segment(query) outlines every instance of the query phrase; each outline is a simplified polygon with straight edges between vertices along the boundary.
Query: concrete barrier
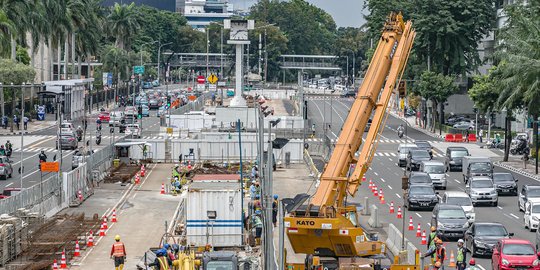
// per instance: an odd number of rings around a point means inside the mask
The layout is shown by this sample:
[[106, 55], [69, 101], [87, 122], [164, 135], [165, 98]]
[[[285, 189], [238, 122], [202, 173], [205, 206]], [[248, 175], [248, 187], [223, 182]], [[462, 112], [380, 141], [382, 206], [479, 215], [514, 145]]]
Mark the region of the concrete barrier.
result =
[[388, 250], [395, 255], [400, 255], [400, 258], [403, 258], [403, 263], [411, 264], [415, 264], [415, 258], [416, 250], [418, 250], [413, 243], [405, 239], [405, 251], [402, 251], [401, 245], [402, 239], [402, 234], [399, 229], [390, 223], [388, 229], [386, 243]]
[[369, 206], [370, 210], [371, 210], [371, 214], [369, 219], [368, 222], [369, 225], [374, 228], [378, 228], [381, 227], [378, 216], [378, 209], [376, 205], [373, 205]]

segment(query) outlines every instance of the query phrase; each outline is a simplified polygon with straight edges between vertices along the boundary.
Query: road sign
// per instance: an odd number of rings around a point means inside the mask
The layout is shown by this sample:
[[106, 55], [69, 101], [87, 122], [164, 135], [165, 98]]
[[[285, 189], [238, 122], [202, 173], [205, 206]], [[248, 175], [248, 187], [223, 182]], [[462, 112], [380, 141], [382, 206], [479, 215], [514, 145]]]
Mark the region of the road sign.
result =
[[226, 82], [222, 81], [219, 81], [218, 84], [218, 86], [226, 86]]
[[204, 84], [206, 80], [204, 76], [200, 75], [197, 77], [197, 82], [200, 84]]
[[217, 80], [218, 82], [218, 78], [215, 74], [211, 74], [207, 79], [209, 83], [214, 84], [216, 84]]
[[57, 162], [42, 162], [41, 164], [40, 162], [41, 171], [44, 172], [58, 172], [59, 170], [59, 163]]
[[143, 66], [135, 66], [133, 67], [134, 73], [135, 74], [144, 74], [145, 70], [145, 67]]
[[172, 135], [173, 131], [173, 128], [169, 127], [167, 129], [167, 134]]

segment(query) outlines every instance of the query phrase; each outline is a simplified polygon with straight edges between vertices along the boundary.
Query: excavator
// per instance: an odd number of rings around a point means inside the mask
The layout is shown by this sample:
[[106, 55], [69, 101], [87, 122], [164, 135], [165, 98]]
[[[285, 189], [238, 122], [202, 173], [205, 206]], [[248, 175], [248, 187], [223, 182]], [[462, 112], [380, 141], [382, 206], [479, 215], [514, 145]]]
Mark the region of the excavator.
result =
[[[364, 79], [334, 147], [333, 151], [320, 177], [320, 184], [308, 203], [298, 207], [287, 216], [284, 221], [287, 235], [295, 253], [307, 254], [304, 269], [333, 269], [328, 267], [315, 267], [323, 257], [340, 258], [346, 257], [352, 258], [380, 256], [385, 254], [385, 244], [377, 240], [359, 226], [356, 205], [347, 205], [347, 197], [355, 195], [363, 177], [371, 164], [378, 142], [387, 118], [386, 110], [392, 95], [401, 80], [415, 37], [415, 32], [410, 21], [404, 22], [401, 13], [391, 13], [385, 22], [382, 33]], [[393, 264], [390, 269], [419, 269], [418, 265], [409, 265], [404, 268]], [[370, 117], [372, 122], [365, 138], [362, 138]], [[290, 265], [288, 269], [299, 269]], [[345, 267], [333, 268], [336, 269], [345, 269]]]

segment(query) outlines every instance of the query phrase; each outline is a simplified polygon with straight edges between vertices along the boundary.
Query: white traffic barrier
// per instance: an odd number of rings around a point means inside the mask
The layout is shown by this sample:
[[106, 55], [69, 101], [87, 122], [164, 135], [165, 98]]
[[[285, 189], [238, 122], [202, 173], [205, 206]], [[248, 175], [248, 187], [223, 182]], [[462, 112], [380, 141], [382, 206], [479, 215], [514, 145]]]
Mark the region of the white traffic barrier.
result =
[[371, 213], [371, 215], [368, 221], [368, 223], [371, 227], [376, 228], [382, 227], [381, 226], [378, 216], [378, 209], [376, 205], [372, 205], [370, 206], [369, 206]]

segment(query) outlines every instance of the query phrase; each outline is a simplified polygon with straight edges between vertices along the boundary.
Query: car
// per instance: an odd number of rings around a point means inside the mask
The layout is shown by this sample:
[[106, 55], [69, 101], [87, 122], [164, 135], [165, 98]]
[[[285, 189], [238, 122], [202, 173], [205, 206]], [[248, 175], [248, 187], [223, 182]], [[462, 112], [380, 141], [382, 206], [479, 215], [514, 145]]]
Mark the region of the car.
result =
[[474, 176], [470, 178], [470, 179], [465, 188], [465, 192], [472, 198], [473, 206], [475, 206], [481, 203], [487, 203], [493, 206], [498, 206], [498, 194], [496, 189], [491, 178], [484, 176]]
[[449, 171], [453, 171], [454, 167], [456, 169], [461, 169], [462, 167], [462, 160], [464, 156], [468, 156], [470, 155], [467, 148], [463, 147], [456, 147], [452, 146], [454, 147], [449, 147], [446, 149], [445, 158], [445, 165], [447, 169], [445, 170]]
[[398, 153], [399, 157], [398, 166], [401, 167], [405, 167], [407, 163], [407, 156], [410, 150], [413, 149], [417, 149], [415, 144], [399, 144], [398, 149]]
[[511, 238], [509, 239], [502, 239], [497, 242], [493, 249], [491, 261], [492, 267], [493, 270], [514, 270], [519, 269], [536, 270], [540, 270], [539, 260], [538, 259], [539, 255], [533, 245], [529, 240]]
[[414, 143], [419, 149], [428, 151], [428, 152], [432, 157], [433, 155], [433, 148], [429, 142], [428, 141], [420, 140], [416, 140]]
[[75, 132], [70, 132], [72, 133], [61, 133], [60, 136], [60, 140], [59, 144], [57, 139], [56, 148], [58, 149], [59, 146], [62, 150], [73, 150], [77, 149], [78, 145], [78, 141]]
[[350, 89], [348, 90], [343, 92], [342, 97], [355, 97], [357, 92], [356, 90]]
[[17, 194], [21, 191], [21, 188], [5, 188], [0, 195], [0, 199], [8, 198], [9, 197], [13, 196]]
[[[82, 163], [83, 163], [85, 158], [89, 156], [90, 156], [91, 152], [89, 151], [88, 150], [85, 154], [83, 150], [77, 150], [73, 153], [72, 158], [72, 170], [76, 168]], [[93, 151], [92, 152], [93, 154]]]
[[462, 115], [453, 115], [449, 117], [448, 118], [446, 122], [447, 125], [453, 125], [459, 122], [466, 121], [471, 121], [468, 116]]
[[168, 110], [168, 106], [166, 105], [161, 106], [158, 110], [157, 115], [159, 117], [166, 114]]
[[418, 209], [427, 209], [432, 210], [438, 202], [438, 198], [432, 186], [431, 185], [415, 184], [417, 185], [412, 185], [406, 190], [405, 195], [406, 206], [409, 210]]
[[524, 211], [525, 209], [525, 203], [532, 198], [540, 198], [540, 185], [523, 185], [521, 189], [520, 195], [518, 197], [518, 207], [520, 211]]
[[493, 176], [493, 181], [496, 186], [497, 191], [499, 194], [508, 194], [512, 195], [517, 196], [518, 194], [517, 182], [518, 180], [514, 178], [513, 174], [509, 173], [493, 173], [492, 178]]
[[534, 231], [538, 229], [540, 214], [540, 199], [538, 198], [532, 198], [527, 201], [525, 205], [524, 220], [525, 228], [531, 230], [529, 231]]
[[481, 255], [491, 255], [494, 247], [497, 242], [501, 239], [505, 239], [509, 238], [515, 234], [509, 233], [505, 227], [502, 224], [493, 222], [478, 222], [471, 225], [467, 231], [464, 238], [465, 246], [470, 253], [473, 257]]
[[431, 160], [431, 156], [429, 154], [426, 150], [421, 150], [417, 148], [413, 150], [410, 150], [407, 156], [407, 170], [413, 171], [414, 170], [418, 170], [422, 161], [427, 161]]
[[473, 130], [475, 128], [474, 124], [470, 121], [462, 121], [457, 123], [452, 126], [455, 129], [464, 129]]
[[5, 180], [12, 177], [13, 169], [11, 163], [12, 163], [10, 159], [9, 161], [9, 158], [5, 156], [0, 156], [0, 179]]
[[464, 211], [461, 206], [455, 205], [446, 204], [438, 203], [434, 208], [432, 213], [431, 224], [436, 226], [437, 234], [444, 238], [462, 238], [469, 227], [469, 221]]
[[159, 99], [155, 98], [149, 100], [148, 105], [149, 109], [158, 109], [161, 105], [161, 101]]
[[125, 133], [126, 137], [131, 137], [140, 138], [141, 136], [141, 132], [138, 124], [129, 124], [126, 126], [126, 130]]
[[153, 88], [153, 86], [151, 82], [144, 82], [142, 88], [145, 89], [149, 89]]
[[75, 130], [75, 129], [72, 123], [68, 122], [62, 122], [60, 126], [60, 129], [59, 134], [68, 133], [74, 132]]
[[120, 126], [122, 122], [125, 118], [125, 116], [124, 112], [120, 111], [114, 111], [110, 113], [110, 118], [109, 125], [112, 126], [117, 127], [115, 126]]
[[441, 199], [441, 203], [442, 203], [461, 206], [470, 222], [474, 222], [475, 221], [475, 217], [474, 206], [473, 206], [471, 198], [464, 192], [460, 191], [446, 191], [443, 195]]
[[537, 250], [538, 250], [538, 249], [540, 245], [540, 230], [537, 229], [535, 235], [535, 246]]
[[109, 112], [103, 111], [101, 112], [100, 113], [98, 117], [100, 121], [101, 120], [102, 123], [109, 123], [110, 121], [110, 117], [111, 119]]
[[157, 87], [161, 85], [160, 84], [158, 80], [154, 80], [153, 82], [152, 80], [152, 85], [153, 87]]
[[124, 110], [124, 114], [126, 117], [127, 118], [132, 116], [136, 116], [137, 112], [137, 109], [133, 106], [126, 106], [126, 108]]
[[447, 183], [444, 163], [440, 161], [430, 160], [432, 161], [424, 161], [421, 163], [419, 171], [423, 172], [428, 174], [431, 179], [433, 184], [436, 189], [439, 188], [445, 190], [447, 189]]
[[149, 107], [146, 105], [141, 105], [142, 107], [142, 116], [144, 117], [148, 117], [150, 116]]
[[422, 172], [411, 172], [409, 176], [408, 183], [409, 186], [420, 184], [424, 185], [428, 185], [433, 187], [433, 184], [429, 174]]

